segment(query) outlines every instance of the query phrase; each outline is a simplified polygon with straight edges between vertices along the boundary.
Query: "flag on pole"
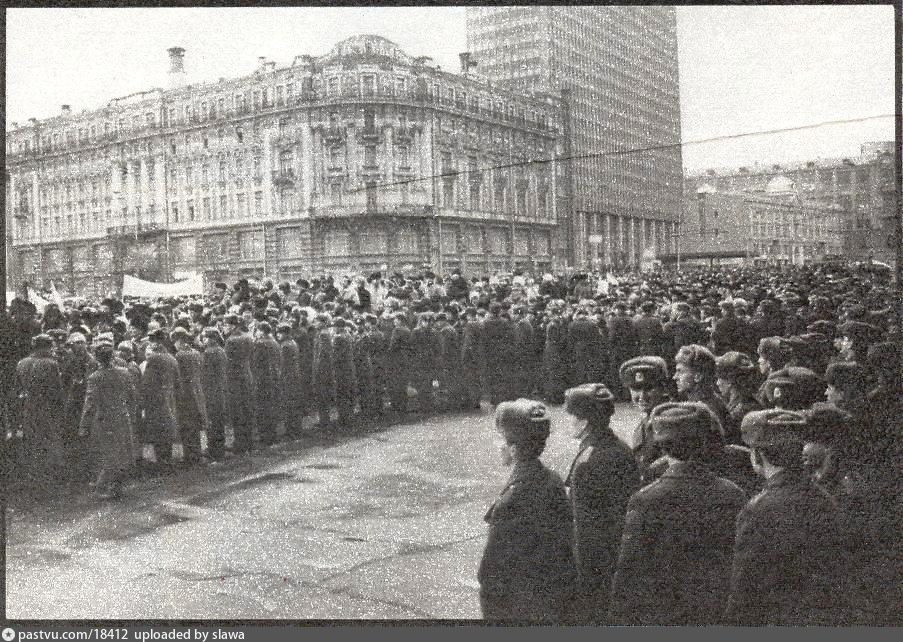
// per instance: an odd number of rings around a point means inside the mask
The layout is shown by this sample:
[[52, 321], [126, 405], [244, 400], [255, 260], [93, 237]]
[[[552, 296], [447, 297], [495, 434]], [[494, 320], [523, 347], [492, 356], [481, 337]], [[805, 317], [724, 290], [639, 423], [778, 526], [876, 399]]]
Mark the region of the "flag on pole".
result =
[[56, 288], [53, 280], [51, 280], [51, 294], [52, 300], [61, 310], [65, 307], [61, 296]]

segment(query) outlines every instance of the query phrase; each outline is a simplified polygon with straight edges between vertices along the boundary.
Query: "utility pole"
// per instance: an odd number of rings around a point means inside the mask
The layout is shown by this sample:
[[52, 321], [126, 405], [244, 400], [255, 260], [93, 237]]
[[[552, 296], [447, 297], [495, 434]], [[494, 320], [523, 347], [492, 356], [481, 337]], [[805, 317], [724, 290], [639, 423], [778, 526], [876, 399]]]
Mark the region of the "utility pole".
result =
[[513, 132], [509, 132], [508, 143], [508, 174], [509, 190], [508, 188], [510, 215], [510, 230], [511, 234], [510, 245], [510, 272], [513, 273], [515, 269], [515, 227], [516, 205], [514, 195], [513, 162]]

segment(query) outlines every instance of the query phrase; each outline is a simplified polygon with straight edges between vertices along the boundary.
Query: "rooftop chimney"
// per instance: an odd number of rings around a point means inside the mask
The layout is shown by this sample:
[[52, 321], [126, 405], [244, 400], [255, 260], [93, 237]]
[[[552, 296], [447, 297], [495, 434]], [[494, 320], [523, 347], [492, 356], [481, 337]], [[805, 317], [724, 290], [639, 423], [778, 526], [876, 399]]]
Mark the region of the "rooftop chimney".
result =
[[67, 104], [63, 104], [62, 106], [61, 104], [61, 114], [64, 116], [70, 116], [71, 114], [71, 106]]
[[184, 59], [185, 49], [181, 47], [172, 47], [167, 50], [169, 57], [170, 66], [169, 73], [169, 86], [173, 88], [186, 84], [186, 75], [184, 67]]
[[181, 47], [172, 47], [167, 50], [169, 55], [170, 65], [170, 73], [184, 73], [184, 59], [185, 49]]
[[470, 69], [477, 66], [476, 62], [472, 60], [472, 56], [471, 52], [464, 52], [459, 54], [461, 70], [462, 75], [468, 75]]

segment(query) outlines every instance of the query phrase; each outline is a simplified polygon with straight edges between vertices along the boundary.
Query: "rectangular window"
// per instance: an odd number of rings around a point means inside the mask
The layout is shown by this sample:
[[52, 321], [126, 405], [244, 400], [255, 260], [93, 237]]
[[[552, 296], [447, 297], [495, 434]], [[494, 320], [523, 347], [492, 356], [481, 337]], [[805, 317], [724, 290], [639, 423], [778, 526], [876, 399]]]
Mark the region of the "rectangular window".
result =
[[337, 77], [329, 77], [327, 81], [327, 95], [334, 96], [338, 94], [338, 90], [339, 86]]
[[342, 205], [342, 187], [340, 183], [331, 183], [330, 186], [330, 195], [331, 201], [333, 205]]
[[446, 208], [450, 208], [454, 207], [454, 184], [453, 180], [443, 179], [442, 202], [442, 206]]
[[195, 221], [195, 216], [194, 201], [191, 199], [189, 199], [186, 204], [186, 212], [187, 210], [188, 221]]
[[287, 258], [300, 257], [302, 253], [302, 232], [300, 227], [291, 227], [289, 228], [281, 228], [277, 230], [279, 251], [280, 258]]
[[489, 238], [490, 250], [492, 254], [499, 255], [508, 254], [507, 241], [507, 235], [506, 230], [498, 228], [491, 228], [489, 231]]
[[284, 105], [284, 86], [280, 85], [276, 87], [276, 106], [280, 106]]
[[170, 241], [170, 252], [173, 263], [178, 265], [193, 264], [195, 260], [195, 239], [192, 237], [183, 237], [179, 238], [172, 238]]
[[417, 235], [415, 229], [403, 229], [397, 234], [398, 253], [415, 254], [419, 252], [419, 244]]
[[372, 229], [362, 232], [359, 237], [360, 249], [361, 254], [385, 254], [387, 251], [387, 236], [384, 230]]
[[374, 212], [378, 209], [377, 198], [377, 188], [376, 183], [366, 183], [366, 206], [367, 212]]
[[345, 256], [349, 254], [349, 232], [342, 230], [335, 230], [326, 235], [324, 241], [324, 251], [326, 255], [332, 257], [341, 256]]
[[400, 167], [409, 168], [410, 166], [410, 148], [406, 145], [402, 145], [398, 147], [398, 163]]
[[173, 223], [180, 223], [180, 214], [178, 204], [177, 202], [172, 202], [171, 205], [170, 212]]
[[373, 168], [377, 166], [376, 153], [376, 145], [368, 145], [365, 147], [364, 162], [364, 166], [369, 168]]
[[263, 195], [262, 191], [255, 191], [255, 216], [260, 218], [263, 214]]
[[205, 237], [203, 243], [203, 259], [206, 264], [218, 264], [227, 260], [229, 256], [229, 234], [213, 234]]
[[262, 231], [257, 230], [238, 232], [239, 251], [241, 259], [253, 259], [262, 257], [263, 253], [263, 240]]
[[247, 215], [246, 207], [247, 207], [245, 193], [239, 193], [236, 195], [237, 215], [239, 217], [243, 217]]
[[211, 220], [211, 205], [209, 196], [208, 197], [203, 198], [203, 208], [202, 212], [204, 220]]

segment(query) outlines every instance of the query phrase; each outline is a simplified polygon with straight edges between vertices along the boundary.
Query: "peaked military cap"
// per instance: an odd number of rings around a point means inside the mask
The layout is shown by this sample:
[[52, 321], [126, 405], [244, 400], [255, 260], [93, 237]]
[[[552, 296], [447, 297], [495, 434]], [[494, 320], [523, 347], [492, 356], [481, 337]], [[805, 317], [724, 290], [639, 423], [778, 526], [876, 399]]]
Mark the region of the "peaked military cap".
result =
[[771, 409], [767, 410], [754, 411], [747, 414], [741, 422], [741, 432], [744, 443], [751, 447], [777, 446], [797, 444], [802, 445], [806, 438], [808, 429], [805, 415], [799, 412], [780, 409]]

